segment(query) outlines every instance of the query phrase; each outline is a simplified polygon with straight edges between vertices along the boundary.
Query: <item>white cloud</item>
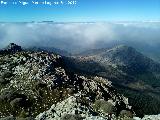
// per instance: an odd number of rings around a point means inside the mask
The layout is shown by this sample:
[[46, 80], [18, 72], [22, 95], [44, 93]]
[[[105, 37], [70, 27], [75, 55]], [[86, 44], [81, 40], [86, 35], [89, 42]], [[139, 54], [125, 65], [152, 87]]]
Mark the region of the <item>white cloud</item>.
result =
[[71, 50], [80, 50], [92, 48], [101, 47], [96, 45], [101, 45], [102, 42], [103, 46], [103, 47], [108, 44], [114, 42], [138, 42], [153, 45], [160, 43], [160, 22], [138, 22], [136, 23], [66, 23], [62, 24], [40, 23], [5, 23], [7, 24], [1, 23], [0, 26], [0, 47], [2, 47], [6, 46], [9, 42], [14, 42], [23, 46], [49, 46], [58, 47], [62, 49]]

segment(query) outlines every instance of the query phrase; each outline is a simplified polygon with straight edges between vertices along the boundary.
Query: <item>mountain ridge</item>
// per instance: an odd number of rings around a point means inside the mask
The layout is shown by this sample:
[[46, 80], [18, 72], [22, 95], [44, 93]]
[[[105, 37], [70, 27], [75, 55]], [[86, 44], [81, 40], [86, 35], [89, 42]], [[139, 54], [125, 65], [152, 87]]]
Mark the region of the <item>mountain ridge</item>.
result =
[[[123, 96], [117, 92], [108, 80], [100, 77], [86, 77], [78, 75], [69, 71], [65, 67], [65, 63], [60, 55], [52, 54], [54, 53], [40, 52], [27, 51], [17, 51], [14, 53], [8, 53], [0, 55], [0, 113], [0, 118], [5, 119], [10, 119], [17, 120], [21, 119], [34, 120], [36, 117], [36, 120], [45, 120], [52, 119], [65, 120], [66, 117], [72, 119], [74, 118], [83, 119], [91, 117], [91, 120], [94, 120], [94, 118], [101, 120], [101, 118], [108, 119], [117, 119], [117, 117], [123, 118], [124, 116], [132, 119], [134, 112], [131, 107], [128, 103], [128, 99]], [[58, 108], [54, 108], [55, 105]], [[61, 104], [66, 103], [68, 104]]]
[[29, 51], [39, 52], [43, 51], [46, 52], [58, 54], [62, 56], [71, 56], [71, 53], [67, 52], [67, 51], [56, 48], [52, 47], [38, 47], [34, 46], [36, 47], [30, 47], [25, 49]]

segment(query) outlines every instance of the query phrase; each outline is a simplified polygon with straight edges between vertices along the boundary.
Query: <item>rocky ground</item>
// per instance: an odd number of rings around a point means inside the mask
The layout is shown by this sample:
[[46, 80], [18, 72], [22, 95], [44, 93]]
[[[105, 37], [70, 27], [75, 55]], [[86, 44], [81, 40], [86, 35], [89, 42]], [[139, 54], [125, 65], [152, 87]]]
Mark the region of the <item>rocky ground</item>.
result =
[[[5, 49], [0, 51], [0, 116], [0, 120], [60, 120], [141, 120], [140, 118], [136, 118], [134, 112], [128, 102], [128, 99], [116, 91], [112, 85], [111, 81], [108, 80], [101, 77], [86, 77], [72, 73], [66, 69], [65, 63], [60, 55], [45, 52], [23, 51], [20, 46], [18, 46], [12, 43]], [[155, 116], [145, 116], [142, 120], [159, 120], [159, 115]]]
[[120, 119], [125, 118], [132, 119], [134, 114], [133, 110], [131, 108], [128, 103], [128, 99], [123, 96], [116, 91], [109, 80], [98, 77], [92, 77], [88, 78], [70, 72], [65, 69], [65, 65], [61, 57], [61, 56], [45, 52], [35, 52], [23, 51], [18, 45], [12, 44], [6, 49], [0, 52], [0, 112], [0, 116], [1, 120], [17, 120], [21, 119], [28, 120], [34, 119], [41, 120], [50, 120], [48, 119], [57, 120], [95, 120], [114, 119], [118, 118]]
[[137, 117], [134, 117], [134, 120], [160, 120], [160, 114], [158, 115], [145, 115], [142, 119]]

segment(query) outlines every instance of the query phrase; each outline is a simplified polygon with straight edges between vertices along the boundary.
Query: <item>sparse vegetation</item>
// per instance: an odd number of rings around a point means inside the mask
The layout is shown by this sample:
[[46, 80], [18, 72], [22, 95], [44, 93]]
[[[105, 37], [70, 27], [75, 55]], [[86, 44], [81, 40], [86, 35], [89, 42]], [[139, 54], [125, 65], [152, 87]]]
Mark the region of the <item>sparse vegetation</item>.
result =
[[[78, 102], [88, 107], [95, 102], [97, 105], [96, 99], [103, 99], [107, 102], [102, 102], [101, 109], [106, 113], [113, 112], [114, 106], [106, 101], [114, 96], [114, 101], [115, 99], [119, 100], [120, 94], [112, 94], [116, 91], [111, 91], [111, 93], [107, 93], [107, 89], [111, 90], [111, 83], [108, 81], [98, 77], [87, 79], [88, 78], [78, 76], [67, 71], [66, 70], [63, 65], [62, 60], [59, 55], [50, 54], [42, 52], [19, 52], [14, 54], [7, 54], [0, 57], [3, 61], [7, 61], [1, 66], [0, 88], [1, 92], [0, 97], [0, 117], [5, 117], [13, 115], [14, 119], [20, 119], [24, 118], [29, 119], [31, 117], [35, 118], [39, 114], [49, 109], [54, 104], [56, 104], [64, 100], [70, 96], [75, 94], [81, 91], [83, 94]], [[68, 119], [73, 120], [71, 119], [81, 120], [82, 118], [78, 115], [72, 115], [68, 114], [68, 115], [61, 117], [64, 119]], [[92, 110], [92, 114], [98, 115], [98, 113]], [[99, 93], [95, 92], [99, 91]], [[78, 111], [74, 113], [78, 113]], [[106, 91], [105, 89], [106, 86]]]

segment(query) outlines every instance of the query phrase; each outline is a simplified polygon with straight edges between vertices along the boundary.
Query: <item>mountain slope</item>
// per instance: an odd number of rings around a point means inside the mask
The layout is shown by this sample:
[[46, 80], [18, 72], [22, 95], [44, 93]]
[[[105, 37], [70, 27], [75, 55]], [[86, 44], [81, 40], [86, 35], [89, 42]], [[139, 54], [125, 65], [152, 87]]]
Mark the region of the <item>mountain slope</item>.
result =
[[[84, 62], [84, 65], [94, 63], [92, 64], [97, 64], [97, 66], [101, 67], [101, 71], [98, 72], [91, 69], [94, 67], [92, 65], [90, 66], [91, 70], [88, 68], [90, 70], [84, 69], [85, 70], [86, 70], [85, 72], [93, 71], [93, 73], [99, 74], [101, 72], [106, 72], [107, 76], [108, 78], [109, 76], [107, 73], [107, 72], [112, 72], [113, 75], [115, 70], [117, 75], [119, 73], [122, 75], [128, 75], [136, 77], [133, 75], [142, 74], [148, 72], [155, 73], [159, 73], [160, 71], [160, 64], [155, 62], [149, 58], [140, 53], [134, 49], [134, 48], [121, 45], [110, 49], [105, 49], [107, 50], [102, 49], [101, 53], [100, 50], [96, 50], [99, 51], [94, 53], [89, 53], [89, 55], [81, 56], [75, 56], [70, 59], [71, 60], [73, 60], [72, 65], [75, 62], [83, 64]], [[73, 65], [76, 69], [76, 65], [78, 65], [77, 68], [77, 69], [81, 69], [78, 64], [75, 64], [75, 66]], [[83, 65], [82, 64], [82, 69], [83, 69]], [[94, 68], [95, 69], [95, 66]], [[110, 70], [111, 68], [111, 71]], [[116, 75], [115, 76], [116, 78]]]
[[[78, 56], [74, 56], [70, 58], [65, 58], [70, 71], [77, 71], [78, 73], [90, 75], [95, 75], [103, 77], [110, 79], [113, 83], [115, 87], [128, 97], [132, 105], [132, 106], [136, 108], [136, 112], [139, 113], [141, 112], [147, 114], [156, 114], [160, 112], [159, 108], [160, 107], [160, 99], [159, 93], [160, 93], [159, 89], [160, 85], [160, 64], [155, 62], [151, 59], [145, 56], [134, 49], [134, 48], [122, 45], [109, 49], [104, 49], [91, 52], [91, 50], [87, 55], [87, 51], [84, 57], [84, 53]], [[146, 100], [146, 103], [141, 104], [141, 102]], [[154, 107], [158, 104], [159, 107]], [[149, 106], [147, 102], [151, 103]]]
[[[72, 119], [75, 117], [80, 119], [89, 117], [100, 118], [107, 119], [112, 117], [116, 119], [118, 117], [122, 117], [126, 116], [132, 118], [133, 116], [133, 111], [128, 103], [128, 99], [123, 96], [116, 91], [109, 80], [98, 77], [92, 77], [88, 78], [70, 72], [64, 67], [66, 66], [61, 56], [44, 52], [17, 51], [15, 52], [9, 52], [4, 54], [0, 54], [0, 111], [0, 118], [18, 120], [24, 118], [29, 119], [33, 119], [36, 117], [37, 120], [59, 119], [63, 120], [67, 117], [71, 117]], [[54, 106], [58, 106], [55, 109]]]

